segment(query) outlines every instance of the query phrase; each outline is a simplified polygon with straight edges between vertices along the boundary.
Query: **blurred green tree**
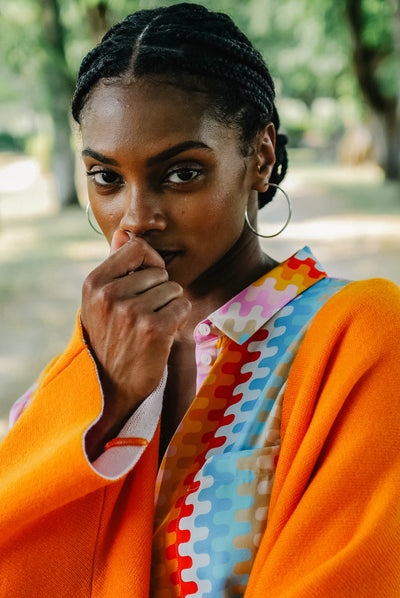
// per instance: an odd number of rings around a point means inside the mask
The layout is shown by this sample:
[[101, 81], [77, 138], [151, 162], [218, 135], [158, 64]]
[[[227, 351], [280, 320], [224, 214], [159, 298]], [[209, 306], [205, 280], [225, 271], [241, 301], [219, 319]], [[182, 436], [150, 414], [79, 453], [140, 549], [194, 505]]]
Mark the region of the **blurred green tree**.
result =
[[400, 180], [400, 0], [345, 0], [345, 11], [352, 35], [352, 62], [361, 92], [373, 116], [375, 127], [374, 143], [377, 147], [379, 160], [388, 179]]
[[[24, 120], [23, 133], [28, 136], [50, 128], [51, 144], [51, 168], [55, 176], [60, 206], [64, 207], [78, 203], [75, 181], [75, 152], [73, 146], [70, 113], [70, 104], [79, 62], [84, 53], [97, 42], [112, 23], [127, 12], [125, 0], [114, 0], [112, 12], [107, 1], [99, 0], [16, 0], [12, 3], [0, 0], [0, 26], [2, 33], [0, 40], [0, 78], [0, 101], [9, 108], [15, 103], [18, 112], [12, 123], [0, 121], [0, 130], [9, 125], [19, 133]], [[139, 8], [139, 2], [128, 2], [134, 11]], [[36, 118], [37, 113], [42, 117]]]
[[282, 0], [279, 4], [272, 0], [252, 0], [240, 8], [237, 0], [231, 4], [244, 14], [244, 6], [248, 9], [245, 15], [245, 28], [269, 62], [273, 74], [280, 83], [280, 94], [285, 97], [301, 99], [308, 107], [319, 97], [341, 98], [352, 97], [358, 100], [360, 115], [363, 111], [372, 129], [374, 155], [389, 179], [400, 181], [400, 0], [302, 0]]
[[[318, 98], [349, 99], [358, 102], [359, 112], [372, 113], [375, 126], [374, 146], [388, 178], [400, 179], [400, 30], [400, 0], [318, 0], [282, 0], [278, 3], [274, 0], [201, 0], [209, 9], [227, 12], [249, 36], [265, 57], [276, 80], [279, 97], [300, 99], [305, 109], [299, 112], [301, 121], [298, 133], [293, 128], [293, 136], [301, 137], [309, 123], [307, 113]], [[62, 206], [77, 202], [74, 184], [74, 157], [69, 110], [74, 81], [81, 58], [101, 37], [111, 24], [137, 9], [176, 4], [178, 0], [12, 0], [0, 0], [0, 101], [20, 109], [21, 123], [25, 114], [31, 114], [32, 127], [36, 132], [51, 125], [53, 142], [52, 167], [58, 181], [60, 202]], [[318, 122], [321, 112], [317, 110], [313, 120]], [[333, 111], [329, 125], [336, 117]], [[21, 136], [19, 127], [14, 133]], [[338, 123], [336, 133], [341, 131]], [[32, 114], [41, 114], [39, 119]]]

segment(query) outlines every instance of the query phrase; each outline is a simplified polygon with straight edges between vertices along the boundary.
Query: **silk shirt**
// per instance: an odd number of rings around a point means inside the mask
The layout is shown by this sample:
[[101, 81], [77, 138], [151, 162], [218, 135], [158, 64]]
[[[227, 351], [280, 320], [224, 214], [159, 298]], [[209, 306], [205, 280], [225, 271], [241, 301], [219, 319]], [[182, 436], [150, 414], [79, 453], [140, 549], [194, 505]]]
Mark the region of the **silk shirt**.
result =
[[157, 598], [197, 596], [210, 598], [243, 596], [258, 547], [267, 524], [268, 508], [280, 447], [280, 429], [282, 402], [291, 367], [303, 339], [315, 315], [321, 306], [348, 282], [327, 277], [321, 266], [306, 247], [253, 283], [198, 325], [195, 330], [197, 371], [197, 394], [174, 436], [162, 462], [158, 477], [152, 563], [151, 596]]

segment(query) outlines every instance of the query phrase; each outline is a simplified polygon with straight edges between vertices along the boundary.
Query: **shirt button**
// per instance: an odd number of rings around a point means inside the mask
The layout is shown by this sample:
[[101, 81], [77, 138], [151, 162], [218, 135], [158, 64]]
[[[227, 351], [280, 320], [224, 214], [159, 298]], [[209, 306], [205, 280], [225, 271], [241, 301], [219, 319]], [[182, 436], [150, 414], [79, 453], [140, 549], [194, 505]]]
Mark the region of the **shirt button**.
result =
[[203, 323], [199, 325], [198, 331], [201, 336], [205, 336], [204, 337], [209, 335], [211, 331], [211, 329], [209, 325], [205, 323]]
[[203, 353], [200, 359], [202, 364], [205, 365], [210, 365], [212, 361], [212, 359], [211, 355], [207, 353]]

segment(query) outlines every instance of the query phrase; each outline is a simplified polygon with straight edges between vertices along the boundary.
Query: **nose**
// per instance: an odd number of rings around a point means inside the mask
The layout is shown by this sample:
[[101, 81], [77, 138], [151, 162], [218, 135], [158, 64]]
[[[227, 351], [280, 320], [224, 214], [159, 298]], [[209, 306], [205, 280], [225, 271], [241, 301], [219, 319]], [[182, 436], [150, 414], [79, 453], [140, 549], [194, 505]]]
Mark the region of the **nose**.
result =
[[120, 228], [137, 236], [142, 236], [151, 231], [157, 230], [161, 231], [165, 229], [167, 225], [167, 221], [165, 213], [161, 208], [160, 203], [155, 194], [132, 185], [128, 190], [125, 202], [123, 216], [120, 223]]

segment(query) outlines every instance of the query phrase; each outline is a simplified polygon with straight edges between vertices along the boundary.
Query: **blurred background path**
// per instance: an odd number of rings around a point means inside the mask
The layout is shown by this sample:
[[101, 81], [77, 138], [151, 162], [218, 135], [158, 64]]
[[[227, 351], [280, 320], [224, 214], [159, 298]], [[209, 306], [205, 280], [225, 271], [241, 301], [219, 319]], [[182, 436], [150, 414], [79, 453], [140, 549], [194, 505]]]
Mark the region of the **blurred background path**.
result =
[[[88, 272], [108, 255], [107, 243], [89, 228], [83, 209], [76, 207], [59, 211], [51, 180], [42, 175], [36, 160], [0, 154], [0, 435], [5, 434], [7, 414], [12, 403], [36, 378], [40, 371], [53, 356], [62, 351], [69, 339], [80, 302], [81, 285]], [[383, 276], [400, 284], [400, 186], [383, 182], [381, 170], [371, 164], [352, 167], [304, 162], [294, 154], [289, 174], [283, 185], [291, 197], [293, 209], [292, 222], [283, 234], [276, 238], [263, 242], [264, 249], [278, 260], [284, 259], [306, 244], [310, 246], [330, 275], [354, 279]], [[260, 228], [267, 233], [277, 230], [286, 217], [286, 202], [277, 194], [275, 204], [265, 208], [260, 215]]]

